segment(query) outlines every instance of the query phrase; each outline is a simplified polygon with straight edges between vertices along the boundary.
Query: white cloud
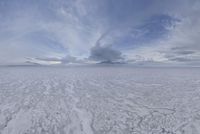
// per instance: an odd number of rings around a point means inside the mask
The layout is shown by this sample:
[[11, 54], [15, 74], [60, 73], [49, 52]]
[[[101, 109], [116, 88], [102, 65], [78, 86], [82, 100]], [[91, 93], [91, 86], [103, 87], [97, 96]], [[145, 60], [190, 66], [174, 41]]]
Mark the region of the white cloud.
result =
[[[146, 0], [136, 1], [127, 0], [121, 3], [121, 1], [103, 0], [102, 1], [96, 0], [60, 0], [54, 1], [54, 0], [35, 2], [28, 2], [20, 3], [16, 0], [12, 2], [4, 1], [1, 2], [7, 3], [0, 10], [0, 18], [4, 18], [0, 24], [0, 60], [1, 64], [8, 64], [14, 62], [21, 62], [25, 61], [27, 57], [37, 58], [38, 57], [50, 57], [62, 59], [67, 56], [77, 57], [75, 59], [86, 59], [91, 56], [90, 53], [91, 48], [96, 48], [96, 42], [101, 38], [99, 49], [100, 50], [117, 53], [119, 59], [124, 54], [127, 61], [132, 60], [164, 62], [180, 62], [180, 59], [189, 59], [194, 62], [200, 59], [200, 40], [199, 36], [200, 32], [200, 2], [197, 0], [176, 0], [178, 1], [166, 0], [160, 1], [154, 0], [147, 5], [142, 3]], [[175, 27], [166, 27], [169, 31], [165, 38], [159, 38], [154, 41], [144, 43], [139, 41], [138, 45], [127, 50], [122, 41], [120, 48], [116, 45], [121, 39], [126, 41], [125, 37], [129, 35], [135, 39], [144, 35], [146, 31], [139, 31], [135, 34], [130, 32], [132, 30], [137, 29], [138, 26], [145, 24], [146, 21], [153, 16], [161, 14], [165, 14], [181, 20]], [[36, 32], [40, 32], [46, 36], [46, 40], [39, 41], [26, 38]], [[51, 41], [55, 43], [55, 48], [48, 44]], [[104, 51], [100, 51], [104, 56]], [[189, 50], [193, 53], [188, 54]]]

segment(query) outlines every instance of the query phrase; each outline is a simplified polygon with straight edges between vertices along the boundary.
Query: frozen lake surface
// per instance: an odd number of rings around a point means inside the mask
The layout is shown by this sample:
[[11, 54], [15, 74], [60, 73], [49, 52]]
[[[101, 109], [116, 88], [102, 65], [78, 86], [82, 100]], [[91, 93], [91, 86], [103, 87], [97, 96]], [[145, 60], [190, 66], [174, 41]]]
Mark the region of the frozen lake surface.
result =
[[61, 67], [2, 67], [0, 69], [0, 134], [200, 134], [200, 68], [142, 68], [120, 67], [69, 67], [67, 68]]

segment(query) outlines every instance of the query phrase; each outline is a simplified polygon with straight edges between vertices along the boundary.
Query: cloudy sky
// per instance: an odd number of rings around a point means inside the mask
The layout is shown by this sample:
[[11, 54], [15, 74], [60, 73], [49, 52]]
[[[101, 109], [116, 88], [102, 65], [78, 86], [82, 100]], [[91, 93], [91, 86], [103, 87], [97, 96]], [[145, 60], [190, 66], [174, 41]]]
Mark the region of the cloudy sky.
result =
[[89, 63], [110, 62], [124, 62], [132, 64], [138, 63], [147, 64], [155, 63], [162, 64], [195, 65], [200, 65], [200, 0], [0, 0], [0, 65], [11, 64], [36, 63], [47, 64]]

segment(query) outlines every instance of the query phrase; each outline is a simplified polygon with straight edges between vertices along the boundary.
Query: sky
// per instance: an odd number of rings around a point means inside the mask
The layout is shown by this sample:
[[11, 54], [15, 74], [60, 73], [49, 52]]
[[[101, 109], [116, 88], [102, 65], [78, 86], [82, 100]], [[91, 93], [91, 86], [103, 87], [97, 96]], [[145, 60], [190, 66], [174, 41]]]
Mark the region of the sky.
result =
[[177, 65], [183, 65], [200, 66], [200, 60], [200, 0], [0, 0], [0, 65], [21, 64], [45, 64], [49, 65], [60, 64], [73, 64], [113, 63], [120, 63], [139, 64], [146, 65], [150, 64]]

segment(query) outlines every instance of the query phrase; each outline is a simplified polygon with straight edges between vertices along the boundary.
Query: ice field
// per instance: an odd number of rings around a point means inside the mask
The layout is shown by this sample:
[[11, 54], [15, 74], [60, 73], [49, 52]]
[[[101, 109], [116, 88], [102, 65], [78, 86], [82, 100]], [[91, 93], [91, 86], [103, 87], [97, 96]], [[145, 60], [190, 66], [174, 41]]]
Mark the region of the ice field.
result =
[[144, 68], [122, 67], [0, 67], [0, 134], [200, 134], [200, 68]]

